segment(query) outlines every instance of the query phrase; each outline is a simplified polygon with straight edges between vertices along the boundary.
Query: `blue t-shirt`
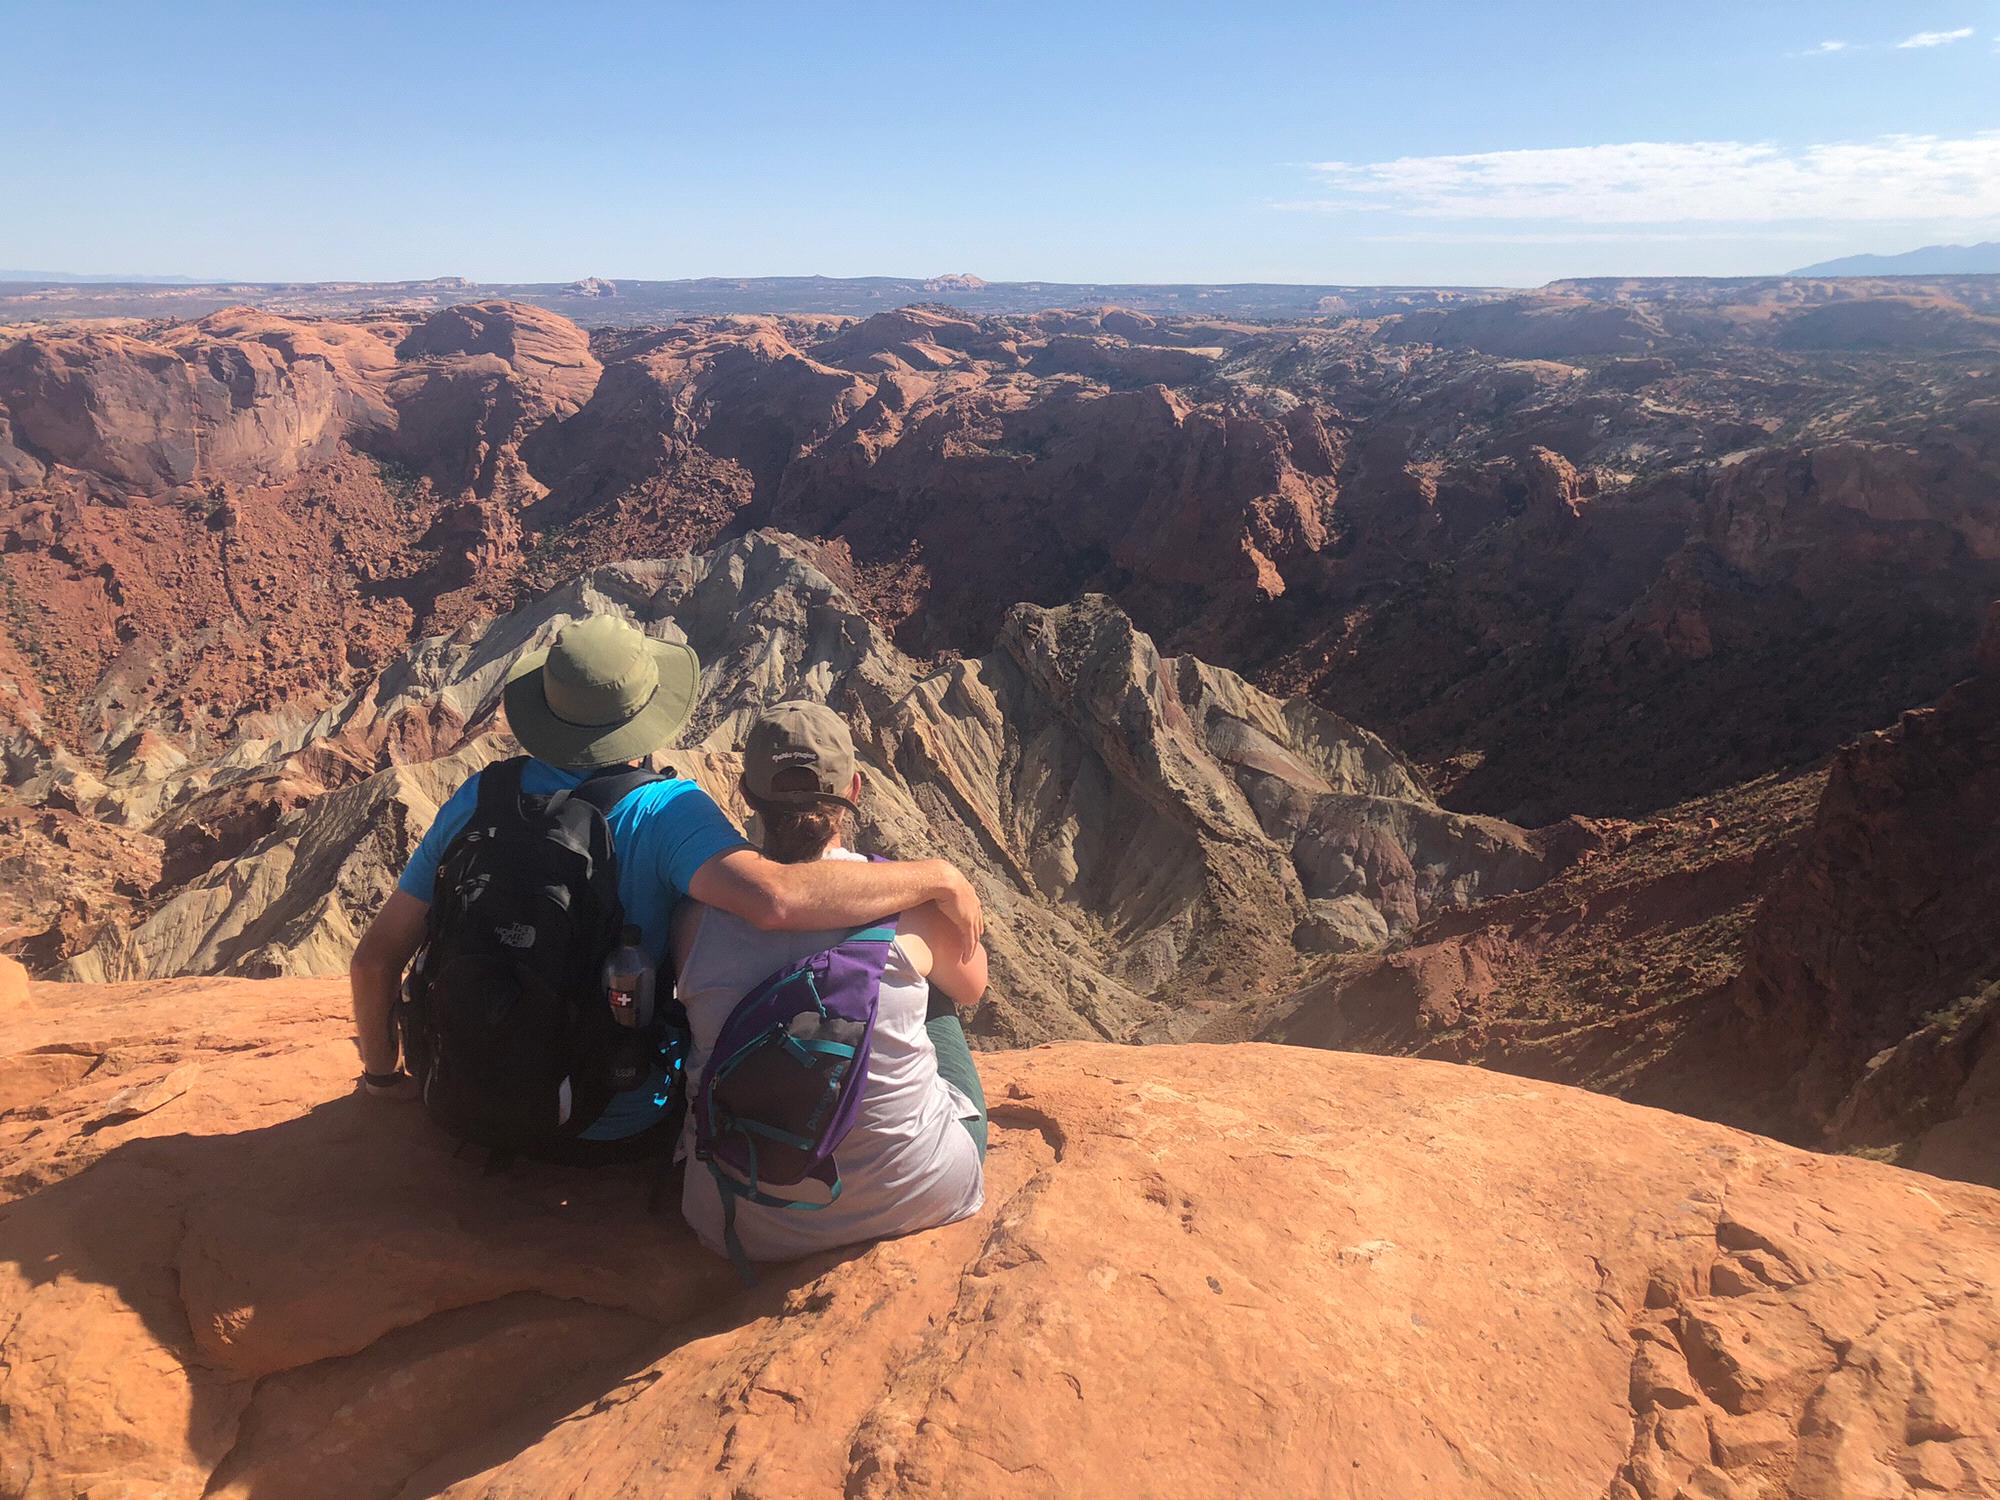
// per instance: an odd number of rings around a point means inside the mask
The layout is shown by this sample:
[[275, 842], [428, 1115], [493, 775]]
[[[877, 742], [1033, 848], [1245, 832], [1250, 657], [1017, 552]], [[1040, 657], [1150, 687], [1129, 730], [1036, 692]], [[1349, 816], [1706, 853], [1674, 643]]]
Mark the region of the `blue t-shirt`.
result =
[[[627, 921], [640, 927], [644, 947], [662, 967], [668, 953], [670, 913], [702, 865], [715, 856], [749, 845], [738, 829], [706, 793], [690, 780], [671, 779], [646, 785], [624, 797], [607, 816], [619, 862], [619, 893]], [[444, 804], [398, 880], [399, 889], [427, 903], [433, 899], [437, 870], [445, 849], [474, 814], [479, 776], [475, 773]], [[617, 1140], [657, 1123], [667, 1110], [663, 1074], [656, 1073], [645, 1087], [615, 1096], [601, 1117], [582, 1133], [584, 1139]], [[523, 792], [543, 796], [581, 784], [585, 776], [532, 758], [523, 772]]]

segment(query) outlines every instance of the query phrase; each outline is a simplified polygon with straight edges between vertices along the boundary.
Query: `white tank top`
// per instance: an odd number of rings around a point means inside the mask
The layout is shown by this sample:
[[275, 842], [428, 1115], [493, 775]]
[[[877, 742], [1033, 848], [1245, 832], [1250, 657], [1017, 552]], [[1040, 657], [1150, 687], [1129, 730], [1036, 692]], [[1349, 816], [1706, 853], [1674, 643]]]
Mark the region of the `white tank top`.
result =
[[[819, 1250], [949, 1224], [975, 1213], [983, 1204], [983, 1172], [975, 1144], [960, 1120], [978, 1113], [969, 1100], [939, 1075], [934, 1048], [924, 1028], [930, 988], [898, 944], [892, 945], [881, 990], [861, 1111], [835, 1156], [843, 1184], [839, 1199], [818, 1210], [778, 1209], [738, 1200], [735, 1229], [746, 1254], [756, 1260], [789, 1260]], [[838, 942], [847, 931], [766, 933], [723, 911], [702, 907], [692, 945], [678, 975], [677, 992], [688, 1014], [692, 1036], [687, 1077], [699, 1081], [727, 1018], [741, 998], [770, 975]], [[705, 1246], [725, 1254], [721, 1194], [705, 1164], [688, 1159], [683, 1196], [683, 1214]], [[860, 859], [858, 855], [839, 849], [826, 858]], [[695, 1127], [690, 1117], [683, 1138], [691, 1144]]]

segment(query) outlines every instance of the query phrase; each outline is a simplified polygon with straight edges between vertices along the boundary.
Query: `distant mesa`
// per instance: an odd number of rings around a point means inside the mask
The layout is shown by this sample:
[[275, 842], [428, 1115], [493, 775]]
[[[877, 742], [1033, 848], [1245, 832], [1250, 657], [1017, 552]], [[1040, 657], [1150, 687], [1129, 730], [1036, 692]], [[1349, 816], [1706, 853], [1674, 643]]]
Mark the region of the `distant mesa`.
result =
[[0, 283], [75, 285], [143, 285], [188, 286], [222, 284], [222, 278], [204, 278], [170, 274], [104, 273], [78, 273], [62, 271], [18, 269], [0, 269]]
[[568, 290], [576, 296], [595, 298], [610, 298], [618, 295], [618, 287], [614, 281], [592, 276], [570, 283]]
[[1829, 260], [1804, 267], [1788, 274], [1802, 277], [1829, 276], [1930, 275], [2000, 274], [2000, 241], [1989, 241], [1971, 245], [1932, 245], [1893, 255], [1860, 254]]
[[985, 280], [969, 273], [949, 273], [929, 279], [922, 284], [926, 292], [974, 292], [984, 290], [988, 284]]

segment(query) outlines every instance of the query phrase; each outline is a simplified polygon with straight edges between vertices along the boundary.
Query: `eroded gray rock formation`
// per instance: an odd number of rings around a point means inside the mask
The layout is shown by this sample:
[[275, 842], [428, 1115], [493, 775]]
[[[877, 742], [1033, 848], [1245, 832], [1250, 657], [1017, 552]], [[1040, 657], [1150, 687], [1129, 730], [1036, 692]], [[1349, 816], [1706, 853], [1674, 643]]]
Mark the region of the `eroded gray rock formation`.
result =
[[789, 696], [823, 699], [853, 723], [869, 779], [863, 842], [893, 856], [948, 856], [970, 872], [991, 910], [996, 987], [980, 1026], [992, 1038], [1020, 1042], [1063, 1036], [1164, 1039], [1188, 1034], [1330, 947], [1372, 947], [1433, 913], [1536, 884], [1558, 858], [1555, 840], [1438, 808], [1411, 767], [1377, 736], [1302, 700], [1278, 700], [1194, 658], [1166, 658], [1109, 602], [1094, 595], [1062, 608], [1017, 607], [988, 654], [930, 669], [898, 652], [791, 538], [759, 532], [707, 554], [599, 568], [498, 621], [418, 642], [364, 691], [315, 719], [202, 766], [140, 760], [100, 791], [101, 811], [147, 824], [183, 883], [141, 923], [68, 961], [62, 976], [89, 980], [203, 973], [334, 974], [443, 798], [470, 769], [514, 749], [496, 710], [508, 663], [584, 612], [615, 610], [663, 637], [687, 639], [705, 662], [701, 708], [670, 761], [734, 809], [735, 750], [756, 709]]

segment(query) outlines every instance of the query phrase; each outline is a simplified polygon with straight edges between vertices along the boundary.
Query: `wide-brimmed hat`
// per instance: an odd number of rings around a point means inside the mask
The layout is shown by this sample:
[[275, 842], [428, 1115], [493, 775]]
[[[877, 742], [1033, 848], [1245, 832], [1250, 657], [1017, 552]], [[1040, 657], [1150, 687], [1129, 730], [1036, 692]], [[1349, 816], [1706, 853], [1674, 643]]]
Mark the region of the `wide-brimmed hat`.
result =
[[[830, 802], [854, 809], [849, 796], [857, 763], [852, 737], [845, 722], [825, 705], [808, 701], [788, 701], [762, 711], [751, 724], [745, 741], [743, 783], [746, 793], [768, 804], [798, 806]], [[800, 773], [784, 778], [799, 785], [780, 788], [778, 779], [785, 772]]]
[[655, 640], [617, 616], [597, 615], [564, 626], [549, 649], [524, 653], [509, 670], [503, 701], [511, 731], [529, 753], [561, 768], [588, 771], [640, 759], [669, 744], [692, 714], [699, 685], [699, 662], [693, 650], [684, 644]]

